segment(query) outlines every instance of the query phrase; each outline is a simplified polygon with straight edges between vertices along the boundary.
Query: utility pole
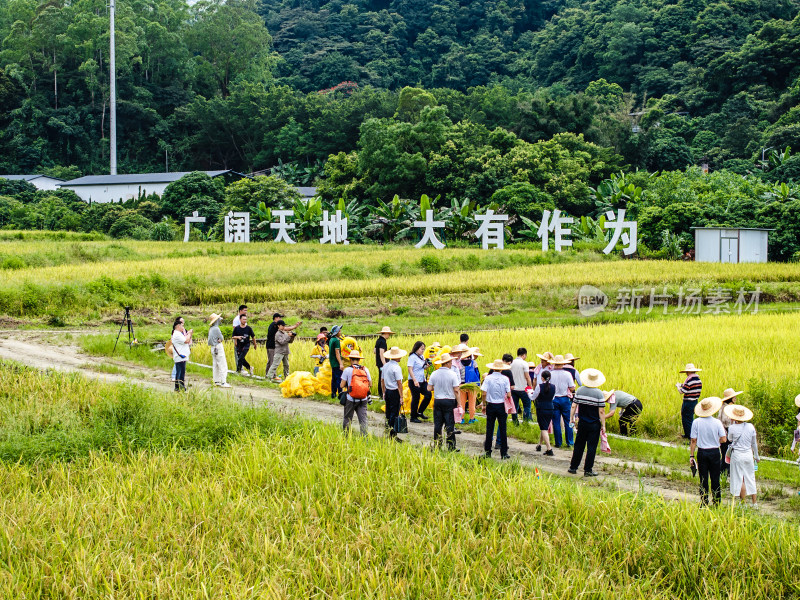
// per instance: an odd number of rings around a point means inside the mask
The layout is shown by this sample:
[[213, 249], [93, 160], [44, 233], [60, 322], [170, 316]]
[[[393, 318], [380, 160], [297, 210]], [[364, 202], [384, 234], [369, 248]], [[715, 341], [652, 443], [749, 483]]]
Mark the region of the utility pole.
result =
[[110, 0], [110, 103], [110, 175], [117, 175], [117, 148], [116, 125], [116, 80], [115, 57], [115, 0]]

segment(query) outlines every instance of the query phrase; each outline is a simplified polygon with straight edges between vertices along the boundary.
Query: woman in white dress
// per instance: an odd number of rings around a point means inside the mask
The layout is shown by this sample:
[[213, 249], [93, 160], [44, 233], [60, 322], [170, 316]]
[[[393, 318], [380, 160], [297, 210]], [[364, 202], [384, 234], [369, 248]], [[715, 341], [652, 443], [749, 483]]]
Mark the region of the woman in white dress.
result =
[[756, 501], [757, 491], [755, 477], [755, 464], [760, 460], [758, 450], [755, 427], [749, 422], [753, 417], [753, 412], [744, 406], [736, 404], [730, 404], [724, 408], [724, 413], [733, 421], [728, 430], [728, 441], [730, 445], [730, 471], [729, 480], [731, 493], [734, 498], [738, 495], [744, 502], [746, 496], [750, 496], [753, 508], [757, 506]]

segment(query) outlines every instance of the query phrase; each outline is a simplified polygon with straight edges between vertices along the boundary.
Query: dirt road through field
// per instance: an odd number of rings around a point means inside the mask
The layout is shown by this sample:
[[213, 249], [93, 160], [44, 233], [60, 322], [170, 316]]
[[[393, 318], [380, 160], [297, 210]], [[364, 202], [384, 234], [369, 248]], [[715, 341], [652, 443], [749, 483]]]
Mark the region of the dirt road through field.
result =
[[[150, 368], [121, 360], [92, 356], [82, 353], [76, 346], [52, 344], [43, 336], [28, 332], [4, 331], [0, 337], [0, 359], [17, 362], [35, 368], [80, 373], [87, 377], [114, 383], [133, 383], [160, 391], [171, 391], [173, 387], [169, 372]], [[547, 457], [535, 450], [535, 446], [509, 437], [510, 455], [523, 465], [554, 475], [576, 479], [586, 485], [606, 487], [629, 493], [649, 492], [657, 494], [668, 500], [698, 503], [698, 495], [693, 485], [683, 481], [670, 479], [670, 469], [598, 454], [595, 470], [601, 473], [600, 477], [590, 479], [567, 474], [571, 451], [555, 449], [555, 457]], [[267, 406], [271, 409], [286, 415], [320, 420], [328, 423], [341, 424], [342, 410], [338, 404], [328, 404], [312, 400], [283, 398], [277, 390], [260, 386], [237, 377], [231, 378], [234, 387], [227, 391], [210, 386], [210, 377], [189, 375], [189, 383], [195, 390], [210, 393], [225, 393], [243, 404], [256, 407]], [[405, 441], [423, 446], [430, 446], [433, 428], [432, 422], [421, 424], [409, 424], [409, 433], [401, 436]], [[483, 455], [483, 436], [465, 432], [456, 437], [462, 453], [474, 456]], [[369, 411], [370, 431], [373, 435], [383, 436], [383, 414]], [[782, 513], [775, 503], [761, 501], [761, 505], [769, 512]], [[637, 471], [647, 470], [648, 477], [640, 476]], [[499, 459], [499, 451], [494, 450], [495, 458]]]

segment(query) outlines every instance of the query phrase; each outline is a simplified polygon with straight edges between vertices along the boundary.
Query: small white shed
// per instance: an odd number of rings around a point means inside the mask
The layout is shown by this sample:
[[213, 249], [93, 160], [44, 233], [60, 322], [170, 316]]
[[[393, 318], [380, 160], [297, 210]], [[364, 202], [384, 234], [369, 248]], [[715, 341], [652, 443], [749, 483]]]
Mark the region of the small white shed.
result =
[[695, 260], [699, 262], [747, 263], [766, 263], [768, 256], [768, 233], [773, 229], [697, 227], [695, 231]]

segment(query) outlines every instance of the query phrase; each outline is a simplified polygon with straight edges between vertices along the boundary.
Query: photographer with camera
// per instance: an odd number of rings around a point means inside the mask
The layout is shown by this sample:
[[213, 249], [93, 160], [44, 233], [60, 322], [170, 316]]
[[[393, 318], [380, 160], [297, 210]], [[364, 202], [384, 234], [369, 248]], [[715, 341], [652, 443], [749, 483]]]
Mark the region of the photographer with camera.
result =
[[240, 325], [235, 327], [234, 326], [232, 338], [235, 340], [236, 372], [240, 373], [241, 369], [245, 368], [251, 377], [254, 375], [251, 365], [247, 362], [245, 357], [249, 351], [251, 342], [254, 348], [258, 348], [254, 332], [251, 327], [247, 324], [248, 318], [246, 314], [240, 315]]
[[281, 381], [277, 376], [277, 371], [278, 365], [282, 363], [284, 372], [284, 379], [289, 376], [290, 371], [288, 357], [290, 353], [289, 344], [293, 342], [297, 334], [294, 330], [298, 325], [287, 327], [283, 320], [279, 320], [276, 324], [278, 328], [275, 338], [275, 352], [273, 360], [269, 370], [266, 376], [267, 379], [277, 383]]

